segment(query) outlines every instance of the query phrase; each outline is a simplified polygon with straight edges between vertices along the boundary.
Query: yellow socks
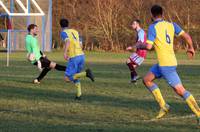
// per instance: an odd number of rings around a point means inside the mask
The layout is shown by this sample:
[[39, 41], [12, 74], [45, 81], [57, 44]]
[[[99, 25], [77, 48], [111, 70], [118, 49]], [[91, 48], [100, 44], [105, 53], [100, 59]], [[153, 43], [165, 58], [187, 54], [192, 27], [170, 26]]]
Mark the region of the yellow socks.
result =
[[77, 90], [77, 95], [75, 96], [80, 97], [81, 95], [81, 83], [79, 82], [74, 84], [76, 85], [75, 86]]
[[83, 77], [86, 77], [86, 72], [80, 72], [82, 73], [78, 73], [73, 76], [73, 79], [76, 80]]
[[158, 103], [160, 107], [161, 108], [165, 108], [166, 103], [162, 96], [162, 95], [160, 91], [160, 90], [156, 84], [152, 84], [154, 85], [148, 88], [152, 93], [155, 99]]
[[190, 93], [190, 96], [186, 98], [186, 101], [191, 110], [192, 110], [199, 119], [200, 116], [200, 109], [196, 101], [192, 95]]
[[163, 98], [159, 88], [157, 88], [153, 90], [152, 93], [153, 94], [155, 99], [159, 104], [160, 108], [164, 108], [166, 104], [165, 100]]

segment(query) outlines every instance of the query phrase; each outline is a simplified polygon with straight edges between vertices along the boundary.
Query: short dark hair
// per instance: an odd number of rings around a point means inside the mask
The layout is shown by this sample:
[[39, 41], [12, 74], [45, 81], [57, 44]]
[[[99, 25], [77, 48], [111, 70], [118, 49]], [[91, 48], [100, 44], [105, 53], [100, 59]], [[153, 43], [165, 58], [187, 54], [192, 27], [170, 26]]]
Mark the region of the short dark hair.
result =
[[161, 6], [159, 5], [153, 5], [151, 9], [151, 14], [152, 12], [153, 17], [156, 17], [161, 15], [162, 17], [163, 11], [163, 10]]
[[27, 28], [28, 32], [29, 32], [36, 27], [38, 26], [35, 24], [30, 24], [30, 26], [29, 24]]
[[133, 20], [139, 24], [141, 24], [141, 21], [138, 19]]
[[63, 19], [60, 20], [60, 25], [63, 29], [64, 28], [69, 26], [69, 21], [68, 20], [63, 18]]

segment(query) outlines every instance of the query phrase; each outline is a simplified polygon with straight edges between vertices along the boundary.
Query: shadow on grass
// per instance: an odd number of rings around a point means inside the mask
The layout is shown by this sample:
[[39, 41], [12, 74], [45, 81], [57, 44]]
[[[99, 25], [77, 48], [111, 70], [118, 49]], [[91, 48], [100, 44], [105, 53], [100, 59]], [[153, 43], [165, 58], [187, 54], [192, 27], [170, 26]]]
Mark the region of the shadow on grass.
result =
[[139, 122], [141, 123], [135, 123], [137, 122], [128, 125], [116, 124], [100, 124], [102, 123], [94, 124], [89, 124], [91, 125], [85, 124], [60, 124], [56, 122], [56, 123], [50, 122], [52, 123], [33, 121], [25, 121], [19, 120], [15, 121], [11, 120], [4, 120], [0, 119], [0, 123], [1, 121], [0, 127], [1, 131], [12, 132], [10, 131], [15, 132], [15, 131], [20, 132], [66, 132], [113, 132], [134, 132], [132, 131], [141, 132], [170, 132], [175, 132], [180, 131], [178, 132], [184, 131], [184, 132], [188, 131], [193, 132], [199, 132], [199, 128], [198, 130], [195, 125], [187, 124], [189, 125], [182, 124], [178, 124], [162, 122], [156, 123], [145, 123]]
[[[30, 88], [14, 87], [8, 86], [4, 86], [0, 88], [0, 98], [5, 99], [20, 99], [36, 101], [39, 100], [48, 102], [63, 103], [74, 102], [74, 94], [61, 91], [58, 90], [58, 91], [46, 89]], [[157, 107], [157, 106], [154, 100], [145, 100], [140, 97], [138, 100], [137, 97], [132, 98], [122, 97], [124, 98], [110, 96], [96, 95], [92, 95], [88, 94], [83, 96], [83, 100], [79, 101], [78, 102], [78, 103], [94, 105], [99, 106], [105, 106], [121, 108], [139, 109], [143, 109], [147, 111], [151, 111]], [[179, 108], [184, 108], [186, 105], [184, 103], [170, 102], [170, 104], [176, 108], [180, 109], [178, 110], [182, 112], [180, 113], [189, 112], [184, 110], [186, 109], [181, 109]]]

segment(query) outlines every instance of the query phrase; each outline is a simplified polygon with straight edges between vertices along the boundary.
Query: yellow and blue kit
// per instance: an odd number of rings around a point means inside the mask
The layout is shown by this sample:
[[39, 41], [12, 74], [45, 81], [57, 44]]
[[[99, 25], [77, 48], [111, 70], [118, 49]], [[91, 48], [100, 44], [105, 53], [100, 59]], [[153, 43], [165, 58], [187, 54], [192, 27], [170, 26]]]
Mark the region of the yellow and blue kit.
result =
[[68, 53], [69, 60], [67, 64], [67, 67], [65, 72], [65, 76], [66, 76], [72, 81], [75, 83], [79, 82], [79, 80], [74, 80], [73, 76], [77, 73], [79, 73], [83, 70], [85, 62], [85, 56], [81, 46], [82, 42], [80, 41], [82, 41], [80, 37], [78, 32], [76, 30], [72, 29], [65, 28], [61, 33], [61, 37], [63, 41], [70, 41], [70, 42], [67, 53]]
[[157, 78], [164, 77], [170, 85], [170, 86], [174, 87], [178, 84], [181, 84], [181, 81], [176, 71], [177, 62], [174, 51], [173, 46], [174, 36], [175, 34], [179, 36], [180, 35], [185, 32], [180, 28], [180, 26], [175, 23], [170, 22], [162, 20], [158, 20], [149, 26], [148, 33], [147, 43], [153, 45], [156, 51], [157, 56], [158, 60], [158, 64], [154, 65], [150, 70]]

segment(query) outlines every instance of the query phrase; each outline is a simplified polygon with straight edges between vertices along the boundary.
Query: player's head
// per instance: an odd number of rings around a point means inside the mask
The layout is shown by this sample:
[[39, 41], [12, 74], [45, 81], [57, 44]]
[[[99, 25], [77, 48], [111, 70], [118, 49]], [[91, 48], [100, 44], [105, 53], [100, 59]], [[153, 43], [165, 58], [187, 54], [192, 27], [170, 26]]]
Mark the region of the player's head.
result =
[[153, 5], [151, 8], [151, 12], [153, 19], [162, 17], [163, 13], [163, 8], [159, 5]]
[[30, 24], [27, 28], [27, 29], [30, 35], [31, 34], [35, 36], [38, 34], [38, 28], [36, 24]]
[[141, 27], [140, 26], [141, 21], [138, 19], [137, 19], [133, 21], [131, 26], [132, 26], [133, 29], [136, 30]]
[[63, 18], [63, 19], [60, 20], [60, 24], [61, 28], [67, 28], [69, 25], [69, 21], [68, 20]]

